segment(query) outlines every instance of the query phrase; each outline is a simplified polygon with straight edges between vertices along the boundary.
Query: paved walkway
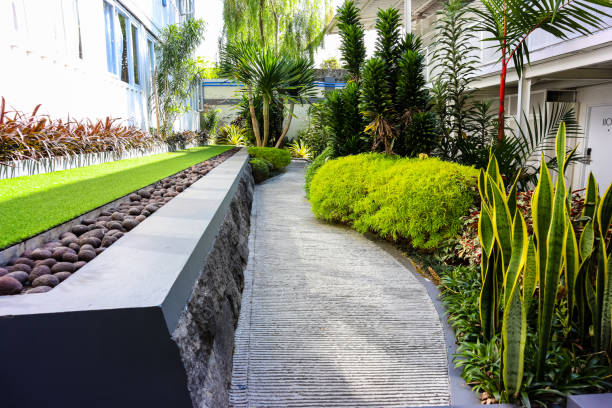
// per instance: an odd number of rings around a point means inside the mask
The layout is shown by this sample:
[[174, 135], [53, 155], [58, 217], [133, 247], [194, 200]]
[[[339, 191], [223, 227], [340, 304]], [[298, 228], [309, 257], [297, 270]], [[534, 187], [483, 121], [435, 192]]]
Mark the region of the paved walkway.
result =
[[415, 276], [386, 252], [361, 235], [345, 227], [329, 225], [316, 220], [304, 195], [304, 164], [292, 163], [287, 172], [257, 187], [255, 195], [250, 257], [237, 332], [230, 402], [233, 407], [396, 407], [446, 405], [450, 402], [449, 382], [444, 337], [440, 320], [425, 289]]

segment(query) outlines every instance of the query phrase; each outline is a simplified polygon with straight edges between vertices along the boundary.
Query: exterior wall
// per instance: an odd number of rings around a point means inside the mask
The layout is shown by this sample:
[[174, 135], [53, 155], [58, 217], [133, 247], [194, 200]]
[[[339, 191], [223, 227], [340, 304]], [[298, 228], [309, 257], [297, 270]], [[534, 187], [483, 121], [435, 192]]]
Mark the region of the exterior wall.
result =
[[[163, 26], [180, 21], [181, 17], [179, 0], [167, 0], [164, 7], [161, 0], [147, 1], [125, 0], [3, 0], [0, 5], [0, 57], [3, 61], [0, 78], [0, 95], [4, 96], [8, 106], [27, 112], [31, 111], [37, 104], [42, 104], [39, 112], [62, 118], [69, 116], [79, 119], [92, 119], [109, 117], [125, 119], [131, 124], [147, 130], [152, 124], [152, 115], [149, 108], [152, 58], [150, 48], [156, 41], [156, 35]], [[119, 61], [119, 39], [115, 36], [116, 42], [115, 46], [117, 73], [109, 72], [107, 61], [108, 54], [105, 15], [105, 4], [112, 7], [115, 30], [119, 30], [118, 13], [122, 13], [128, 22], [130, 42], [133, 32], [136, 51], [128, 46], [128, 64], [135, 67], [129, 74], [129, 84], [121, 80]], [[197, 126], [198, 113], [193, 111], [177, 122], [177, 128]]]

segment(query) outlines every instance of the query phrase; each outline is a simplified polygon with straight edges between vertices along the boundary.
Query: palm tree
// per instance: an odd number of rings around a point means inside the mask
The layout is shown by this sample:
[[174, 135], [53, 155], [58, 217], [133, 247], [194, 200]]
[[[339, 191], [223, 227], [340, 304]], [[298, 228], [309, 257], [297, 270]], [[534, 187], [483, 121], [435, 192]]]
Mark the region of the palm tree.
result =
[[529, 53], [527, 38], [537, 29], [541, 29], [559, 38], [566, 39], [570, 34], [577, 33], [586, 35], [605, 26], [603, 18], [611, 16], [594, 7], [598, 6], [612, 7], [611, 0], [481, 0], [484, 7], [475, 9], [481, 23], [481, 30], [490, 35], [483, 40], [497, 43], [497, 48], [501, 53], [501, 68], [498, 122], [498, 140], [504, 140], [505, 118], [505, 108], [504, 104], [506, 77], [509, 64], [513, 62], [517, 73], [520, 78], [525, 61], [529, 64]]
[[276, 143], [275, 147], [279, 149], [290, 127], [294, 111], [295, 103], [303, 104], [309, 97], [313, 96], [315, 75], [313, 63], [310, 58], [298, 57], [289, 61], [289, 79], [287, 88], [279, 90], [289, 102], [289, 111], [286, 123], [280, 136]]

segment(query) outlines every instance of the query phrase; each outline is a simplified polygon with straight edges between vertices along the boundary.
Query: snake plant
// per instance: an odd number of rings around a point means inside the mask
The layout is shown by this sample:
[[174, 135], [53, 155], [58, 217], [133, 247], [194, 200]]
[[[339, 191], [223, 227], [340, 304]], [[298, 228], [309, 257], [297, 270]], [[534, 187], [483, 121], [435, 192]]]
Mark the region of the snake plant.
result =
[[537, 336], [538, 340], [537, 377], [543, 379], [557, 300], [563, 293], [567, 294], [567, 315], [587, 345], [589, 341], [596, 351], [609, 351], [611, 347], [612, 327], [612, 281], [608, 275], [612, 268], [612, 248], [609, 231], [612, 220], [612, 185], [600, 199], [594, 176], [589, 176], [581, 225], [576, 227], [572, 223], [569, 213], [571, 192], [566, 188], [564, 172], [573, 151], [566, 155], [566, 130], [564, 122], [559, 128], [556, 138], [555, 150], [559, 169], [555, 187], [545, 159], [542, 154], [539, 181], [532, 198], [533, 235], [529, 237], [523, 216], [516, 206], [516, 181], [507, 195], [495, 156], [491, 155], [487, 169], [480, 172], [479, 187], [482, 205], [479, 221], [479, 237], [482, 249], [481, 266], [482, 288], [479, 301], [480, 320], [484, 336], [489, 339], [502, 335], [502, 379], [503, 399], [511, 400], [519, 398], [523, 378], [524, 354], [528, 328], [526, 315], [537, 299]]

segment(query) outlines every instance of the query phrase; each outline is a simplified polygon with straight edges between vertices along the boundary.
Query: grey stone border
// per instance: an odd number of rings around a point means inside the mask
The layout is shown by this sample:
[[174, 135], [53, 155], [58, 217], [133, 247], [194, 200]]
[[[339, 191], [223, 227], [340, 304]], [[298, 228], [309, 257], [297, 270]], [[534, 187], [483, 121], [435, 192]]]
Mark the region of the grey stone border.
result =
[[0, 360], [2, 366], [3, 403], [8, 407], [60, 406], [64, 408], [79, 407], [193, 407], [188, 390], [186, 374], [179, 351], [171, 336], [178, 324], [215, 241], [243, 175], [249, 170], [247, 149], [242, 149], [161, 208], [74, 275], [50, 292], [25, 296], [5, 296], [0, 299]]

